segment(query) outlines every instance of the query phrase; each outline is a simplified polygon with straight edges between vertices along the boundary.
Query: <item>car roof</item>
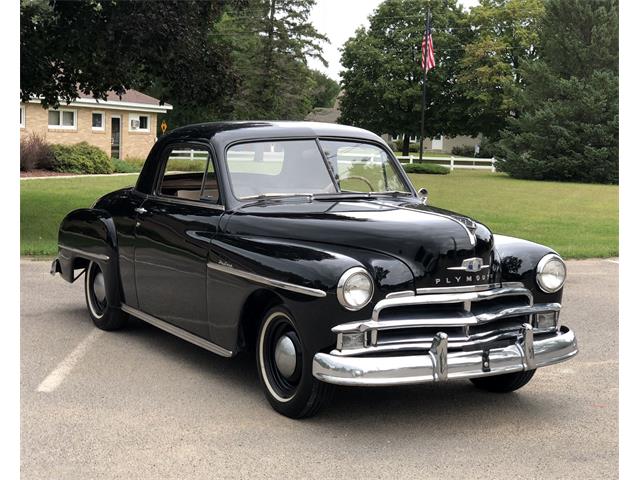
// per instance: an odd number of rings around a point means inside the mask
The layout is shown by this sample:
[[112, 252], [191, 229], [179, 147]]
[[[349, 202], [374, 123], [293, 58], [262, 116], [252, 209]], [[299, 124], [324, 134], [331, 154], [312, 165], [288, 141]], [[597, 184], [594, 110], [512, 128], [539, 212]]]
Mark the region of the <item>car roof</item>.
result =
[[268, 138], [308, 137], [339, 137], [356, 138], [373, 141], [383, 141], [379, 136], [367, 130], [350, 126], [329, 123], [294, 121], [230, 121], [228, 122], [215, 122], [195, 124], [176, 129], [162, 138], [167, 141], [177, 140], [209, 139], [222, 146], [241, 140]]

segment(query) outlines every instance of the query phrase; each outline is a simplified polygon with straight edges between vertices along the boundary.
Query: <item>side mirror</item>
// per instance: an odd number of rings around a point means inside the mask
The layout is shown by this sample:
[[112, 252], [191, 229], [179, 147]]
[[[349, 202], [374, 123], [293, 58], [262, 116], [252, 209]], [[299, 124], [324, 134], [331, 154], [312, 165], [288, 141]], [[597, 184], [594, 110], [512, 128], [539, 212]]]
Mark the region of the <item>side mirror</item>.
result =
[[425, 205], [427, 205], [428, 201], [428, 192], [426, 188], [423, 187], [418, 190], [418, 197], [422, 199], [422, 203]]

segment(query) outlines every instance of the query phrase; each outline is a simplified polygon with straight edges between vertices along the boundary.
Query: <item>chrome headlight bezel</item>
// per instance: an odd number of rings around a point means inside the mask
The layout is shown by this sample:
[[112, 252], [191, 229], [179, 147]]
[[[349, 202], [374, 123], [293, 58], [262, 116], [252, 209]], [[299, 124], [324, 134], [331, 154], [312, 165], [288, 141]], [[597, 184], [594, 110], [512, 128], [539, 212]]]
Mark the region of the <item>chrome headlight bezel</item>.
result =
[[[538, 263], [536, 271], [536, 282], [541, 290], [546, 293], [554, 293], [562, 289], [565, 283], [567, 274], [566, 264], [558, 254], [546, 254]], [[563, 276], [561, 283], [555, 288], [544, 284], [543, 280], [543, 275], [548, 272], [544, 271], [550, 264], [557, 262], [562, 266]]]
[[[342, 307], [350, 311], [356, 311], [360, 310], [370, 303], [371, 299], [373, 298], [374, 288], [373, 280], [368, 271], [361, 267], [354, 267], [345, 271], [341, 276], [338, 282], [337, 289], [336, 291], [338, 300]], [[365, 276], [369, 284], [369, 290], [368, 295], [365, 301], [359, 304], [350, 304], [345, 295], [345, 290], [348, 282], [357, 276]]]

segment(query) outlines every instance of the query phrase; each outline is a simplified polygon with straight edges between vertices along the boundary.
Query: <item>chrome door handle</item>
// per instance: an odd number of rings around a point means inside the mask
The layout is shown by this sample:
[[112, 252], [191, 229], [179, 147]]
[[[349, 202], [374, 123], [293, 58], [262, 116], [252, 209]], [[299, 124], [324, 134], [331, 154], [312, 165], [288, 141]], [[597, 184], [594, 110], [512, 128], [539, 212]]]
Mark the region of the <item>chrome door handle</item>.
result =
[[145, 208], [141, 207], [138, 207], [133, 210], [139, 214], [143, 214], [148, 212], [147, 211]]

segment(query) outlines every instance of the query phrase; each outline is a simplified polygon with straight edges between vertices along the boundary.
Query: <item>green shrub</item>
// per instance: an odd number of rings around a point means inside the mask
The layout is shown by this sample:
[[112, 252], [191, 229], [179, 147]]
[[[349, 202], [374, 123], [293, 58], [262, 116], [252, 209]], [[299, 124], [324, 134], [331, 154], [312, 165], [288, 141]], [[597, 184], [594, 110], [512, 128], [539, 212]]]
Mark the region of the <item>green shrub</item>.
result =
[[493, 143], [486, 139], [483, 139], [482, 143], [480, 144], [480, 148], [479, 152], [478, 157], [483, 158], [492, 158], [496, 156], [498, 151], [496, 143]]
[[469, 157], [474, 157], [475, 155], [475, 147], [470, 145], [465, 145], [461, 146], [454, 146], [451, 151], [452, 154], [456, 156]]
[[145, 158], [137, 157], [131, 157], [127, 156], [124, 161], [128, 164], [136, 166], [138, 169], [138, 171], [141, 170], [146, 160]]
[[186, 159], [171, 159], [167, 162], [166, 171], [182, 171], [186, 172], [193, 171], [203, 171], [203, 163], [199, 161], [194, 161]]
[[80, 174], [109, 174], [113, 172], [113, 166], [107, 154], [99, 148], [84, 142], [73, 145], [65, 145], [57, 144], [51, 146], [53, 157], [51, 164], [52, 171]]
[[412, 164], [402, 164], [404, 170], [408, 173], [431, 174], [438, 174], [440, 175], [449, 174], [450, 172], [449, 168], [444, 167], [440, 165], [425, 163], [414, 163]]
[[38, 168], [47, 169], [51, 169], [51, 162], [53, 158], [53, 153], [50, 145], [45, 142], [44, 137], [35, 133], [31, 133], [25, 138], [20, 140], [20, 171], [28, 171]]
[[419, 153], [420, 148], [420, 144], [418, 143], [410, 143], [409, 146], [409, 152]]
[[137, 163], [131, 162], [127, 160], [112, 159], [114, 170], [115, 173], [137, 173], [141, 171], [142, 165]]

